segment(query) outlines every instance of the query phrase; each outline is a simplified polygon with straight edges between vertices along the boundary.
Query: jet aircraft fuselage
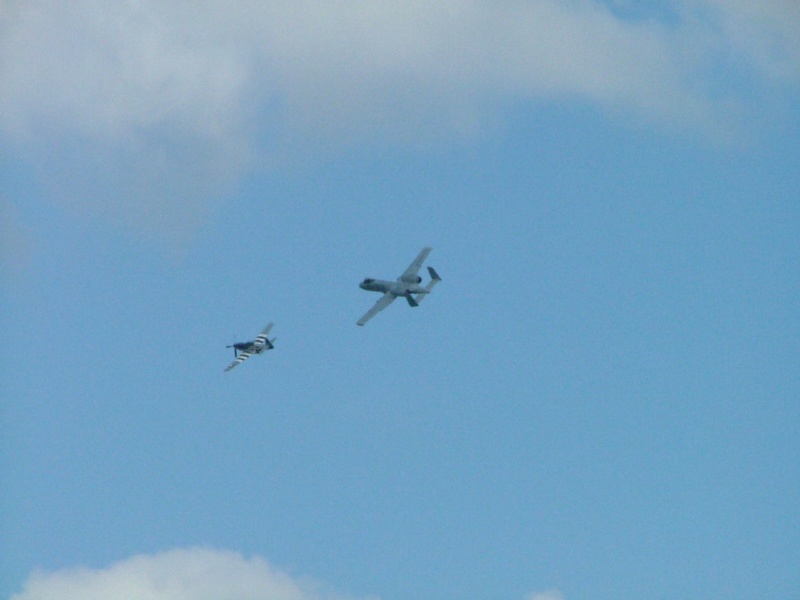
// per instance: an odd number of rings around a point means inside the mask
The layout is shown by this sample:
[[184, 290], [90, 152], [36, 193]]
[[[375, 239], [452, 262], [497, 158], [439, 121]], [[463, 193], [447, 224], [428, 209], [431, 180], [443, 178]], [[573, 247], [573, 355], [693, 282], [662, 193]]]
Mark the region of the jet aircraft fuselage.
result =
[[431, 247], [425, 247], [399, 278], [393, 281], [370, 278], [366, 278], [358, 285], [361, 289], [374, 292], [379, 292], [383, 295], [368, 312], [356, 324], [362, 326], [375, 315], [399, 297], [404, 297], [411, 307], [416, 307], [429, 294], [432, 289], [441, 279], [433, 268], [429, 266], [428, 271], [432, 279], [425, 288], [421, 286], [422, 278], [417, 274], [431, 250]]
[[417, 283], [409, 283], [401, 280], [391, 281], [369, 278], [367, 278], [359, 284], [359, 288], [369, 291], [384, 293], [390, 293], [396, 297], [406, 297], [412, 294], [426, 294], [430, 291], [422, 287]]

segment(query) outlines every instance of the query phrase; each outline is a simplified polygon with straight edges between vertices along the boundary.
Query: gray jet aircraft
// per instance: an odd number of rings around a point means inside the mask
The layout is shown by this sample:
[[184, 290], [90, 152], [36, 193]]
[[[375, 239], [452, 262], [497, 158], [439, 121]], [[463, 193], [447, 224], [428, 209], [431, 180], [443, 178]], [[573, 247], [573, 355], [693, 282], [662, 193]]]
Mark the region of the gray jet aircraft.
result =
[[364, 279], [359, 285], [360, 288], [368, 291], [381, 292], [383, 295], [369, 311], [356, 324], [362, 326], [373, 317], [399, 297], [404, 297], [411, 307], [416, 307], [441, 279], [432, 267], [427, 267], [431, 280], [425, 288], [420, 286], [422, 278], [417, 274], [432, 248], [426, 246], [401, 276], [395, 281], [391, 281], [368, 278]]
[[235, 360], [228, 365], [224, 370], [226, 372], [237, 366], [254, 354], [262, 354], [265, 350], [273, 349], [276, 338], [270, 339], [267, 337], [274, 323], [269, 323], [259, 335], [253, 341], [236, 343], [225, 347], [234, 349]]

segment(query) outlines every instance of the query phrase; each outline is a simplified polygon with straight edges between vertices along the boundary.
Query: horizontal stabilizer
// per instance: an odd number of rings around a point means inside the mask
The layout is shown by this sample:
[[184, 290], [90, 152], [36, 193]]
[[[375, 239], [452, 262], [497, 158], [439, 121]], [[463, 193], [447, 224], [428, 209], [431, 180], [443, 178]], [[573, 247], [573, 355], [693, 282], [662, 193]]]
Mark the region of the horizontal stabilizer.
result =
[[[426, 287], [425, 291], [429, 293], [437, 283], [441, 281], [441, 279], [437, 272], [431, 267], [427, 267], [430, 277], [431, 275], [431, 280]], [[418, 294], [416, 298], [417, 306], [428, 294], [426, 293], [424, 294]]]

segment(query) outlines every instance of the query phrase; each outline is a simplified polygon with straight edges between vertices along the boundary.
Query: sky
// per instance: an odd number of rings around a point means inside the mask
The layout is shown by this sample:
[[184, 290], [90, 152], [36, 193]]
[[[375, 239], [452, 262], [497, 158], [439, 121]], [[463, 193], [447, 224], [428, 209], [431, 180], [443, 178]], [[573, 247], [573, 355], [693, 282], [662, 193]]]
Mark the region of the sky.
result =
[[[500, 0], [271, 2], [202, 0], [0, 0], [0, 597], [12, 600], [219, 600], [425, 599], [590, 600], [798, 598], [800, 574], [800, 5], [793, 0]], [[357, 288], [363, 277], [397, 278], [425, 245], [442, 282], [418, 309], [397, 301], [362, 328], [354, 324], [379, 297]], [[233, 342], [251, 339], [271, 320], [277, 347], [225, 374]]]

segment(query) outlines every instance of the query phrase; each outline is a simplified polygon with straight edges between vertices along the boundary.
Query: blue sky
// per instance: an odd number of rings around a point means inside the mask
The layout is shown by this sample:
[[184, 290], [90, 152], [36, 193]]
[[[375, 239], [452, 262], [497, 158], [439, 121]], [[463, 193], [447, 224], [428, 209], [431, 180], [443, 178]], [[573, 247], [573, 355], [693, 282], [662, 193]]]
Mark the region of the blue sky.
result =
[[[524, 1], [224, 3], [13, 1], [0, 4], [0, 265], [2, 275], [0, 597], [26, 600], [145, 597], [159, 600], [377, 598], [540, 600], [795, 597], [800, 585], [800, 316], [800, 9], [789, 1]], [[395, 278], [426, 244], [443, 282], [418, 310], [397, 301], [362, 329], [354, 323], [378, 298], [357, 288], [364, 276]], [[276, 349], [223, 374], [232, 357], [224, 345], [256, 335], [267, 321], [275, 321]]]

